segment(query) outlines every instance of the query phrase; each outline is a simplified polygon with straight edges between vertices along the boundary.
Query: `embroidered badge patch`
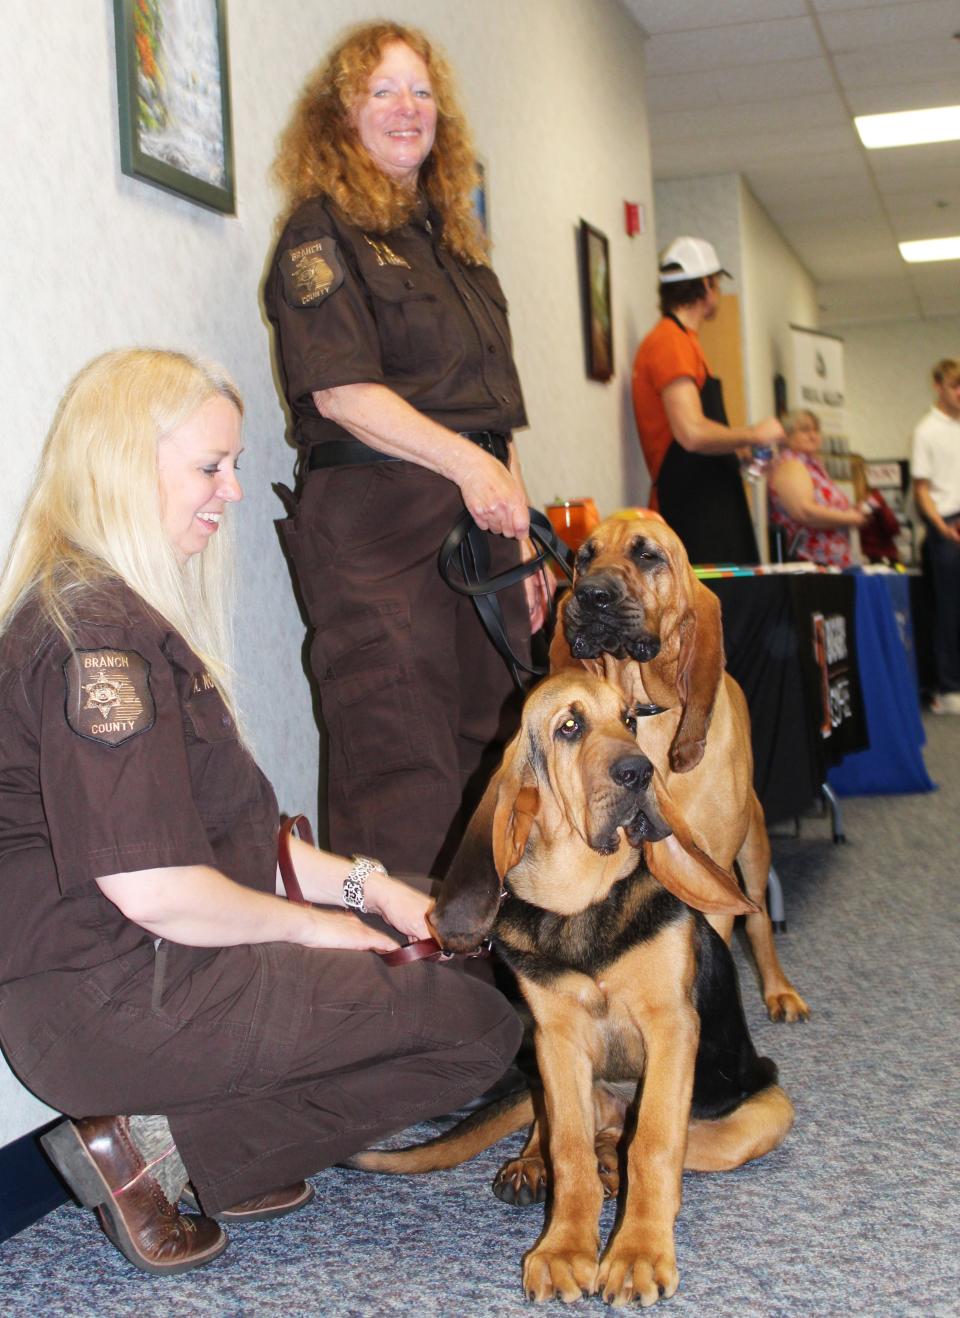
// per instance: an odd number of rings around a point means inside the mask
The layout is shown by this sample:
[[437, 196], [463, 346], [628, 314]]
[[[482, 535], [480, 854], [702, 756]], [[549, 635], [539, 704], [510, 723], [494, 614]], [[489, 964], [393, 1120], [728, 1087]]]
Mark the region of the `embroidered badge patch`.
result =
[[114, 747], [120, 745], [155, 725], [156, 708], [149, 681], [150, 665], [137, 651], [98, 649], [74, 651], [63, 663], [66, 688], [65, 711], [68, 724], [77, 735]]
[[343, 281], [343, 270], [337, 254], [335, 240], [328, 238], [306, 242], [285, 252], [280, 260], [285, 296], [290, 305], [298, 307], [314, 306], [338, 289]]
[[364, 239], [373, 251], [379, 266], [391, 265], [411, 269], [410, 263], [405, 259], [397, 254], [382, 240], [375, 240], [364, 234]]

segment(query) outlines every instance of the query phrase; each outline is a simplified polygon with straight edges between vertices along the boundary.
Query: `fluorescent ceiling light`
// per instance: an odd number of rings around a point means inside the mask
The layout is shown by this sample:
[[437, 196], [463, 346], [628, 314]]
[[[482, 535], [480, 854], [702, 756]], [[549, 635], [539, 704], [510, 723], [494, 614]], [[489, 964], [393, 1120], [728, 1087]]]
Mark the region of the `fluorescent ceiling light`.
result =
[[897, 245], [904, 260], [910, 263], [952, 260], [960, 260], [960, 235], [949, 237], [925, 240], [902, 242]]
[[871, 149], [877, 149], [956, 140], [960, 138], [960, 105], [903, 112], [856, 116], [854, 122], [864, 146]]

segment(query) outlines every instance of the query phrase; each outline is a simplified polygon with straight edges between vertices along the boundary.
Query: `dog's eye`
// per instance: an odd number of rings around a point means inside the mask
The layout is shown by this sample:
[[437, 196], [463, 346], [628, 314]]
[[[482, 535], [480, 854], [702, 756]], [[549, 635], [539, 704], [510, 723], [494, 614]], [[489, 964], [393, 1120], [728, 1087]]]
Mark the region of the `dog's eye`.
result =
[[578, 738], [582, 730], [580, 722], [572, 715], [566, 718], [558, 727], [556, 731], [556, 736], [566, 740], [574, 740]]
[[626, 713], [624, 716], [624, 723], [631, 733], [635, 735], [637, 730], [637, 717], [631, 713]]

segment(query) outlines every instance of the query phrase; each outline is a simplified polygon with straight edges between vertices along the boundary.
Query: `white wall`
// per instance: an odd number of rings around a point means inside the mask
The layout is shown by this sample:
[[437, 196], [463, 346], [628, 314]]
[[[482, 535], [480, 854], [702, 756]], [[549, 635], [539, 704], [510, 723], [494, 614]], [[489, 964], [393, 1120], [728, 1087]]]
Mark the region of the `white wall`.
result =
[[715, 246], [720, 261], [733, 277], [724, 287], [739, 295], [746, 398], [748, 420], [755, 422], [774, 412], [773, 375], [778, 372], [790, 376], [789, 324], [793, 323], [816, 329], [818, 323], [814, 282], [739, 175], [729, 174], [658, 180], [655, 185], [657, 246], [662, 249], [671, 239], [683, 233], [706, 238]]
[[923, 320], [894, 321], [857, 325], [831, 325], [830, 329], [844, 339], [848, 427], [852, 450], [877, 458], [909, 458], [913, 428], [932, 403], [931, 367], [945, 356], [960, 359], [960, 316]]
[[[342, 25], [382, 14], [380, 0], [232, 0], [229, 8], [238, 216], [225, 219], [120, 174], [111, 2], [5, 0], [0, 26], [10, 58], [0, 88], [0, 117], [7, 125], [3, 197], [0, 201], [0, 297], [9, 325], [0, 362], [0, 389], [5, 411], [0, 552], [8, 542], [56, 401], [73, 372], [100, 350], [134, 343], [184, 347], [221, 359], [236, 373], [246, 397], [245, 503], [238, 515], [241, 564], [238, 630], [241, 693], [260, 758], [284, 806], [316, 810], [317, 740], [300, 654], [303, 634], [271, 523], [280, 511], [269, 482], [288, 479], [291, 466], [257, 297], [278, 203], [266, 179], [276, 138], [304, 77]], [[556, 494], [592, 494], [605, 512], [639, 496], [645, 486], [629, 408], [630, 361], [637, 341], [655, 317], [655, 260], [652, 233], [630, 241], [623, 232], [623, 200], [652, 201], [640, 31], [615, 0], [487, 0], [475, 6], [440, 0], [392, 0], [390, 15], [422, 25], [445, 45], [457, 70], [480, 153], [486, 159], [496, 265], [510, 300], [516, 352], [532, 426], [519, 440], [531, 495], [540, 504]], [[585, 379], [575, 249], [576, 226], [582, 216], [610, 236], [617, 377], [607, 386]], [[43, 1121], [46, 1110], [0, 1072], [0, 1145]]]
[[813, 329], [818, 327], [816, 292], [813, 280], [747, 186], [740, 180], [741, 253], [743, 291], [741, 305], [745, 350], [748, 416], [755, 421], [775, 411], [773, 377], [782, 373], [788, 380], [789, 405], [797, 405], [790, 386], [792, 367], [791, 323]]

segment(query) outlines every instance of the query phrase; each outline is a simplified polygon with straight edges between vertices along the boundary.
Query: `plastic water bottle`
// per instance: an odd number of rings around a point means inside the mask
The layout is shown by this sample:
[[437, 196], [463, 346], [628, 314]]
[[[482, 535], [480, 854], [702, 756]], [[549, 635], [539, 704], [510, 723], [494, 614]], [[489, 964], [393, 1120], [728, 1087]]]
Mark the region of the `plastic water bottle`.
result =
[[774, 448], [767, 446], [753, 448], [751, 454], [744, 467], [745, 472], [750, 478], [758, 480], [764, 476], [774, 456]]

